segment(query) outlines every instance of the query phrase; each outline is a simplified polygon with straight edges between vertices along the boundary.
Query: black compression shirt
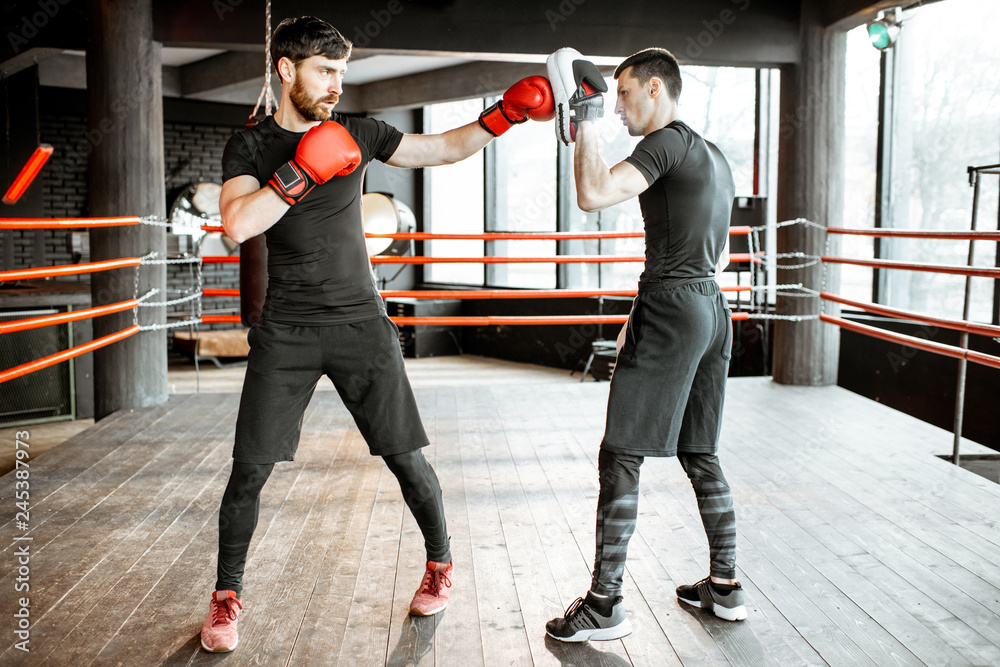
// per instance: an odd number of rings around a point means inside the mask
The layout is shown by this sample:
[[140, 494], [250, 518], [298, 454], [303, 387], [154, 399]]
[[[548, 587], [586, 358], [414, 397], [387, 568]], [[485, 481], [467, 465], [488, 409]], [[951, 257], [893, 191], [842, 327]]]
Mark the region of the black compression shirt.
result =
[[[379, 120], [346, 117], [335, 114], [332, 118], [345, 127], [361, 149], [362, 162], [350, 175], [334, 178], [318, 186], [291, 208], [265, 233], [268, 251], [268, 288], [262, 316], [277, 322], [300, 325], [323, 325], [355, 322], [380, 316], [385, 308], [376, 288], [365, 244], [361, 206], [361, 186], [366, 165], [374, 159], [384, 162], [395, 152], [403, 135], [399, 130]], [[303, 134], [285, 130], [269, 117], [250, 129], [238, 132], [228, 142], [223, 155], [223, 181], [242, 175], [251, 175], [264, 187], [275, 170], [292, 158]]]
[[626, 160], [642, 173], [650, 187], [638, 196], [645, 229], [645, 266], [639, 282], [646, 284], [712, 277], [727, 239], [735, 187], [730, 167], [720, 150], [679, 120], [674, 122], [644, 137]]

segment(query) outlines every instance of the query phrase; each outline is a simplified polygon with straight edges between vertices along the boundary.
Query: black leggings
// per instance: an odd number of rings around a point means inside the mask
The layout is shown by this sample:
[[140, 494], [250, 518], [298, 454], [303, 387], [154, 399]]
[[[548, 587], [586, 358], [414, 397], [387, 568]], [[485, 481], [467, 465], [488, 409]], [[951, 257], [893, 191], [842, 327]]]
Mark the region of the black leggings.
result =
[[[628, 543], [636, 527], [637, 517], [639, 473], [644, 457], [619, 453], [603, 449], [599, 453], [599, 467], [600, 488], [597, 512], [595, 562], [591, 590], [600, 595], [616, 596], [621, 594]], [[736, 541], [735, 516], [731, 491], [720, 467], [718, 457], [710, 454], [678, 453], [677, 457], [688, 476], [695, 493], [703, 526], [708, 540], [710, 555], [710, 574], [718, 578], [735, 579]]]
[[[230, 478], [223, 496], [219, 516], [219, 547], [216, 590], [234, 590], [239, 597], [242, 593], [242, 583], [248, 548], [258, 521], [260, 493], [275, 464], [256, 464], [234, 461]], [[410, 452], [382, 457], [399, 482], [404, 500], [417, 521], [424, 537], [427, 560], [438, 562], [451, 562], [450, 547], [445, 522], [441, 489], [434, 471], [419, 449]]]

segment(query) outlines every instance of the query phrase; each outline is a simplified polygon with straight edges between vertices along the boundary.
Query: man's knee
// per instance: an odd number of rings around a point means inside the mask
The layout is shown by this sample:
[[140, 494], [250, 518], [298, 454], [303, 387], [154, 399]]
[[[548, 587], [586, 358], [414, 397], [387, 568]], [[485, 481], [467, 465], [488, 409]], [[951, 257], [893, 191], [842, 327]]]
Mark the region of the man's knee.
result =
[[638, 486], [640, 468], [644, 460], [643, 456], [620, 453], [601, 448], [598, 463], [600, 484], [603, 495], [610, 494], [610, 499], [621, 497]]
[[432, 469], [420, 449], [418, 449], [407, 452], [382, 457], [387, 466], [397, 479], [404, 493], [413, 495], [420, 498], [426, 498], [437, 493], [438, 485], [434, 483], [436, 479]]

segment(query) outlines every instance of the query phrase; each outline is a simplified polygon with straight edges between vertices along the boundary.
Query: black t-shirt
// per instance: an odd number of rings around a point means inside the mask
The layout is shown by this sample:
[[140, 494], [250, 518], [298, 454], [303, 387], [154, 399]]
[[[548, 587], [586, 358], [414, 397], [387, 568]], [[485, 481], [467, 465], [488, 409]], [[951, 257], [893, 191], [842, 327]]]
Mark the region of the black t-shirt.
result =
[[645, 284], [714, 276], [728, 233], [735, 186], [730, 167], [721, 151], [682, 122], [676, 121], [644, 137], [626, 161], [641, 171], [650, 187], [638, 196], [645, 227], [645, 266], [639, 282]]
[[[384, 305], [377, 291], [365, 243], [361, 207], [361, 187], [366, 166], [373, 158], [385, 162], [395, 151], [404, 135], [396, 128], [375, 119], [346, 117], [335, 114], [332, 118], [347, 129], [361, 150], [362, 162], [350, 175], [334, 178], [316, 187], [265, 232], [268, 251], [268, 288], [262, 316], [272, 321], [300, 325], [322, 325], [355, 322], [380, 316], [384, 311]], [[253, 127], [236, 133], [227, 143], [223, 156], [223, 181], [242, 175], [252, 175], [263, 187], [280, 166], [292, 158], [304, 133], [291, 132], [279, 126], [271, 116]]]

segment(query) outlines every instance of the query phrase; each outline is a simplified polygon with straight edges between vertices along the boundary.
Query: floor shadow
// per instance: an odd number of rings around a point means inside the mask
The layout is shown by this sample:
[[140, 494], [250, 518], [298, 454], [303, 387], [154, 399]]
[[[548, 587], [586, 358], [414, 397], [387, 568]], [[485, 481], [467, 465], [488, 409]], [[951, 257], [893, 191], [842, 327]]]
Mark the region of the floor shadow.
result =
[[716, 617], [712, 611], [677, 602], [678, 609], [697, 620], [712, 637], [729, 660], [735, 664], [758, 665], [770, 665], [775, 663], [768, 656], [756, 634], [752, 621], [755, 609], [747, 605], [751, 617], [743, 621], [733, 622]]
[[[399, 640], [388, 657], [387, 666], [404, 666], [419, 665], [424, 658], [432, 651], [434, 634], [446, 612], [442, 612], [433, 616], [427, 617], [407, 616], [403, 624]], [[434, 664], [432, 660], [426, 664]]]
[[[199, 632], [193, 636], [186, 642], [171, 654], [165, 658], [161, 664], [168, 667], [178, 667], [182, 665], [188, 665], [199, 652], [203, 653], [207, 656], [214, 656], [202, 650], [200, 644], [200, 629]], [[214, 654], [220, 657], [230, 654]]]
[[546, 634], [545, 639], [545, 647], [559, 661], [560, 665], [567, 667], [633, 667], [630, 662], [615, 654], [600, 650], [599, 646], [611, 642], [581, 642], [569, 643], [556, 640]]

